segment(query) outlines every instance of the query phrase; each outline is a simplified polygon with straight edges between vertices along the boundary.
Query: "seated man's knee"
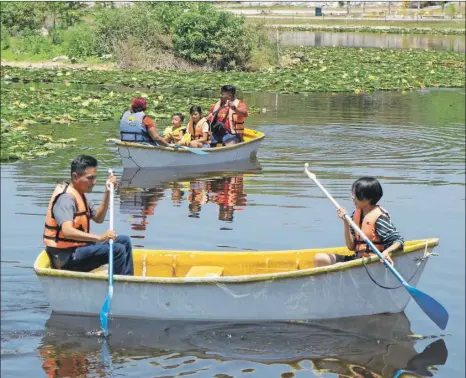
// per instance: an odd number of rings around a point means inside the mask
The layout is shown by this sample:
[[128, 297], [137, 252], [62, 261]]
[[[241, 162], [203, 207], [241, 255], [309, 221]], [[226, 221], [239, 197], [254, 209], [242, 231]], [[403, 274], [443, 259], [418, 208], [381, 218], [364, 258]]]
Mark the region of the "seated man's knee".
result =
[[126, 254], [126, 250], [127, 250], [126, 246], [123, 244], [117, 242], [113, 244], [113, 248], [114, 258], [120, 258]]
[[331, 255], [323, 253], [319, 253], [314, 256], [314, 265], [315, 267], [319, 267], [328, 265], [332, 264], [332, 262]]
[[127, 246], [131, 246], [131, 240], [129, 236], [124, 235], [120, 235], [116, 238], [115, 243], [122, 244]]

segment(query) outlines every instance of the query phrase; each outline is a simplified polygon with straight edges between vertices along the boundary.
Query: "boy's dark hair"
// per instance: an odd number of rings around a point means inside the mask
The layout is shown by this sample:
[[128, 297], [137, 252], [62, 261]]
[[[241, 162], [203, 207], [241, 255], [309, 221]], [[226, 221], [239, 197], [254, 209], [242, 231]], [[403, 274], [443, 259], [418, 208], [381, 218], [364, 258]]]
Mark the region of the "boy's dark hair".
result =
[[175, 113], [171, 116], [173, 117], [174, 116], [178, 116], [180, 118], [181, 122], [183, 122], [185, 118], [185, 116], [183, 114], [179, 113]]
[[77, 155], [73, 160], [71, 164], [71, 174], [75, 172], [79, 174], [81, 176], [87, 168], [92, 167], [96, 167], [98, 166], [98, 162], [94, 157], [86, 155]]
[[221, 87], [221, 92], [226, 92], [231, 93], [235, 98], [236, 91], [236, 87], [232, 85], [225, 85]]
[[359, 201], [369, 200], [371, 205], [376, 205], [383, 195], [383, 191], [381, 185], [378, 180], [372, 177], [361, 177], [353, 183], [352, 188], [352, 192]]
[[202, 114], [202, 110], [200, 106], [193, 105], [193, 107], [192, 105], [189, 111], [191, 115], [196, 112], [200, 114]]

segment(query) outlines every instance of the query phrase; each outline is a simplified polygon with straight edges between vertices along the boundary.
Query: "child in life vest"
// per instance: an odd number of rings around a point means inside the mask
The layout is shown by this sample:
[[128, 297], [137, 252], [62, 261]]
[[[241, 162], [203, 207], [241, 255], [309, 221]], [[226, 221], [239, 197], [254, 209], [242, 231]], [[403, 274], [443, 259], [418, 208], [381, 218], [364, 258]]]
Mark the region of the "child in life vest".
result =
[[[379, 181], [372, 177], [361, 177], [352, 184], [352, 199], [355, 206], [355, 210], [351, 217], [354, 222], [363, 232], [380, 252], [387, 261], [393, 264], [390, 254], [404, 247], [404, 240], [392, 223], [390, 216], [387, 211], [377, 204], [383, 195], [383, 191]], [[367, 245], [357, 232], [354, 231], [345, 219], [346, 212], [342, 207], [337, 210], [338, 216], [343, 220], [346, 245], [348, 249], [355, 252], [353, 255], [326, 254], [322, 253], [316, 254], [314, 258], [314, 266], [317, 267], [329, 265], [340, 262], [344, 262], [367, 256], [374, 253], [369, 245]]]
[[185, 117], [180, 113], [176, 113], [172, 115], [171, 122], [172, 126], [167, 127], [164, 131], [164, 140], [168, 143], [177, 143], [181, 141], [186, 131], [186, 127], [183, 127], [182, 123]]

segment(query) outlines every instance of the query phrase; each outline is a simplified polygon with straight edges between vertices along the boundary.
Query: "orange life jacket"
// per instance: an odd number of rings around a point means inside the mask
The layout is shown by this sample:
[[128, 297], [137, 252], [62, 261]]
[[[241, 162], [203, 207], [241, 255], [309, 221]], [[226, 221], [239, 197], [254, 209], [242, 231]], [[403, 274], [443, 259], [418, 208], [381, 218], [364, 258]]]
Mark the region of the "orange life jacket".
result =
[[58, 183], [53, 193], [48, 206], [43, 238], [45, 246], [63, 249], [88, 245], [90, 243], [65, 238], [60, 226], [58, 224], [53, 215], [53, 207], [60, 196], [65, 193], [71, 194], [73, 196], [76, 206], [77, 211], [73, 217], [73, 227], [81, 231], [88, 233], [90, 232], [90, 210], [87, 205], [86, 198], [78, 192], [67, 183]]
[[[228, 122], [225, 121], [225, 125], [228, 132], [232, 134], [236, 134], [242, 137], [244, 133], [244, 124], [245, 118], [234, 111], [228, 107], [227, 112], [227, 116]], [[221, 106], [220, 99], [214, 106], [213, 113], [215, 113]], [[237, 107], [239, 106], [240, 100], [236, 99], [233, 102], [234, 106]], [[210, 120], [212, 120], [213, 116], [211, 113]]]
[[[362, 218], [360, 209], [356, 209], [356, 210], [353, 216], [353, 220], [359, 227], [363, 232], [379, 251], [383, 251], [385, 249], [384, 246], [376, 232], [376, 223], [379, 217], [383, 214], [389, 215], [387, 211], [379, 206], [377, 206]], [[373, 253], [371, 248], [366, 244], [361, 236], [355, 231], [355, 252], [366, 257], [369, 253]]]
[[196, 124], [195, 128], [193, 130], [193, 120], [191, 119], [188, 124], [187, 128], [188, 132], [191, 136], [191, 140], [200, 139], [204, 136], [203, 135], [202, 127], [207, 120], [204, 116]]

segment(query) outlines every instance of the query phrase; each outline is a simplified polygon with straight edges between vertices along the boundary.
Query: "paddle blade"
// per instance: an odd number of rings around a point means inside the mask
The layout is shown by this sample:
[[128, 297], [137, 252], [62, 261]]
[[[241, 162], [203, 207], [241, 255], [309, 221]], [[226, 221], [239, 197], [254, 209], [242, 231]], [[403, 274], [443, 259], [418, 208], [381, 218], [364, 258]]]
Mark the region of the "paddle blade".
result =
[[208, 155], [209, 153], [205, 151], [198, 149], [194, 148], [190, 148], [186, 147], [186, 149], [195, 154], [200, 155]]
[[100, 314], [101, 327], [104, 334], [104, 336], [108, 336], [108, 321], [110, 309], [110, 305], [111, 301], [110, 295], [107, 295], [106, 299], [101, 309]]
[[432, 321], [437, 324], [437, 326], [443, 330], [445, 329], [449, 319], [449, 315], [446, 309], [438, 302], [433, 298], [412, 286], [407, 285], [405, 286], [415, 301]]
[[210, 153], [206, 151], [205, 151], [195, 148], [191, 148], [186, 146], [182, 146], [178, 144], [176, 144], [175, 143], [174, 148], [179, 149], [183, 149], [198, 155], [207, 155]]

